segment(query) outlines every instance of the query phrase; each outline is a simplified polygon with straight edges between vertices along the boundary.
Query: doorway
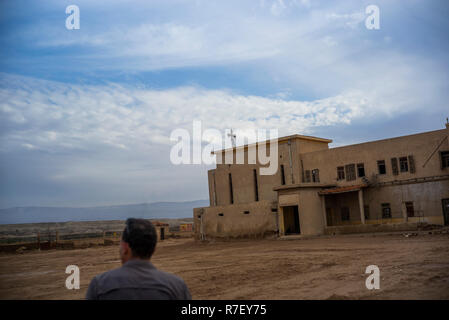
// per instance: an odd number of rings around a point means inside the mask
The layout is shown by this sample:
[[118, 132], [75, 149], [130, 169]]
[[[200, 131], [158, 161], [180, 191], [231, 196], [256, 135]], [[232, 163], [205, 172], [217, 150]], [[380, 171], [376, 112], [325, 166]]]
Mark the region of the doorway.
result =
[[162, 227], [160, 229], [160, 240], [164, 240], [165, 238], [165, 229], [166, 228]]
[[444, 220], [444, 225], [447, 226], [449, 225], [449, 199], [442, 199], [443, 212]]
[[297, 204], [296, 206], [289, 206], [283, 207], [284, 229], [284, 231], [285, 235], [294, 234], [300, 234], [299, 212]]
[[325, 227], [329, 226], [333, 226], [333, 221], [332, 208], [328, 207], [326, 207], [326, 219], [327, 225]]

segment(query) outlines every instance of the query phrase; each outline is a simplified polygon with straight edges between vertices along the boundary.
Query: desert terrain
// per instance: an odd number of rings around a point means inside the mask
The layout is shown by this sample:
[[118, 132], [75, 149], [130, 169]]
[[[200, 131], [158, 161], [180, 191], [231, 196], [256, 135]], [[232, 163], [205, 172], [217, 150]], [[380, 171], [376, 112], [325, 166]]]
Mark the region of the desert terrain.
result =
[[[197, 242], [190, 238], [168, 239], [160, 242], [152, 261], [156, 267], [180, 276], [186, 281], [194, 299], [449, 299], [449, 236], [447, 232], [439, 233], [425, 231], [414, 233], [409, 236], [402, 233], [326, 236], [304, 239], [281, 240], [277, 239]], [[0, 258], [0, 299], [83, 299], [90, 281], [95, 275], [120, 266], [118, 254], [118, 245], [69, 250], [27, 251], [23, 253], [1, 253]], [[81, 288], [77, 290], [65, 289], [66, 266], [74, 264], [80, 267]], [[367, 265], [377, 265], [380, 270], [380, 290], [368, 290], [365, 286]]]

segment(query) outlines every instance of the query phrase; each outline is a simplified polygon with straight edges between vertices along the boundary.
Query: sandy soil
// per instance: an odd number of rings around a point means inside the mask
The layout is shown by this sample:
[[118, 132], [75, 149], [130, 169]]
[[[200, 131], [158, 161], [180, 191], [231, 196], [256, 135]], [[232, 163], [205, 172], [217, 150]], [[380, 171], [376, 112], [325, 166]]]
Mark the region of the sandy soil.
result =
[[[423, 232], [417, 236], [405, 238], [402, 234], [386, 235], [351, 235], [295, 240], [257, 240], [199, 243], [189, 239], [171, 239], [161, 242], [152, 261], [159, 268], [176, 274], [185, 279], [194, 299], [449, 299], [449, 234], [434, 235]], [[0, 299], [80, 299], [84, 297], [89, 282], [94, 275], [120, 266], [118, 255], [118, 246], [73, 250], [56, 250], [41, 252], [27, 252], [23, 254], [4, 254], [0, 256]], [[71, 264], [79, 265], [81, 275], [81, 290], [69, 290], [65, 288], [65, 267]], [[365, 267], [373, 264], [379, 266], [381, 275], [380, 290], [367, 290], [365, 286]]]

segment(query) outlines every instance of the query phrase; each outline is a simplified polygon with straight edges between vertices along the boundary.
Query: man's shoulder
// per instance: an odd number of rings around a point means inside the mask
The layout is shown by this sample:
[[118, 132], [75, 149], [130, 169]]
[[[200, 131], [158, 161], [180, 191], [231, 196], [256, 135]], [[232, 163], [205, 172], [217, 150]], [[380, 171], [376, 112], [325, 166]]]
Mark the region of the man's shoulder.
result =
[[174, 274], [157, 269], [151, 264], [146, 264], [139, 262], [134, 262], [103, 273], [96, 276], [93, 281], [96, 293], [100, 296], [108, 295], [110, 292], [118, 290], [149, 290], [154, 292], [158, 292], [168, 299], [190, 299], [191, 297], [187, 286], [182, 278]]
[[174, 274], [167, 272], [161, 270], [155, 269], [157, 276], [166, 287], [169, 288], [172, 293], [172, 296], [178, 299], [191, 299], [190, 293], [188, 288], [186, 284], [182, 278]]
[[121, 277], [123, 277], [126, 272], [122, 266], [111, 270], [107, 271], [98, 275], [96, 275], [94, 279], [99, 283], [107, 282], [108, 281], [114, 278]]
[[180, 277], [174, 274], [164, 271], [158, 269], [154, 269], [155, 275], [157, 275], [157, 277], [175, 285], [181, 286], [185, 286], [185, 284], [184, 280]]

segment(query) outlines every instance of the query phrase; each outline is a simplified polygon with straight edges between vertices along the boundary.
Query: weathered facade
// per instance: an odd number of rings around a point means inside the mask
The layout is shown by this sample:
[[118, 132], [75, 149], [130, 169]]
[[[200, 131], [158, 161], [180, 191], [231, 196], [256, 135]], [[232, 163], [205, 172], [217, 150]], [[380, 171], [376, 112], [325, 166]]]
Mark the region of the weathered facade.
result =
[[[216, 169], [208, 171], [210, 207], [194, 208], [195, 234], [198, 239], [232, 237], [255, 237], [269, 234], [284, 235], [293, 234], [316, 235], [341, 231], [346, 226], [362, 231], [369, 231], [378, 226], [405, 226], [422, 222], [443, 225], [449, 225], [449, 124], [445, 129], [341, 147], [329, 148], [331, 140], [299, 135], [288, 136], [278, 139], [278, 171], [273, 175], [259, 175], [260, 164], [219, 164]], [[246, 146], [215, 152], [216, 156], [224, 158], [226, 153], [232, 152], [235, 161], [237, 152], [244, 152], [246, 160], [250, 146]]]

